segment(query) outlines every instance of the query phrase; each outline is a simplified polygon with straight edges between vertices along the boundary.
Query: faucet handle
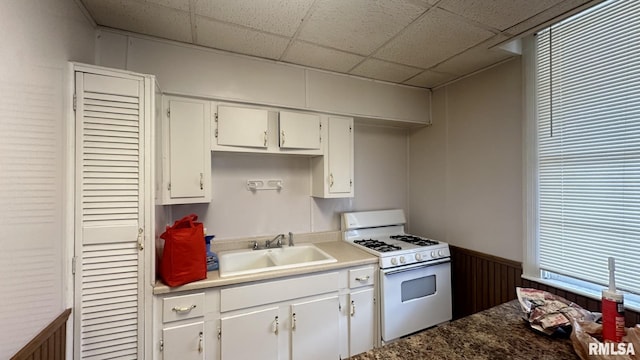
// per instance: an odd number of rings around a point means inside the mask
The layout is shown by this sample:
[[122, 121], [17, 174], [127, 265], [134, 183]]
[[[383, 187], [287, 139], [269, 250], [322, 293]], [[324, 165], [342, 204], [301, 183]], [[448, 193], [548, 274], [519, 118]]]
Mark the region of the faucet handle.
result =
[[259, 246], [257, 241], [254, 241], [250, 242], [250, 247], [254, 250], [260, 249], [259, 248]]

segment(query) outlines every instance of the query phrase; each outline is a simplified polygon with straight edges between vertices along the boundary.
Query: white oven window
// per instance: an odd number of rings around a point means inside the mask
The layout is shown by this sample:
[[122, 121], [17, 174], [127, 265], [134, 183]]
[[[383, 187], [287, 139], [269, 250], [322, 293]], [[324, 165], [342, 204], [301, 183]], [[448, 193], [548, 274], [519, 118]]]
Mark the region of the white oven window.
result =
[[424, 277], [408, 280], [401, 283], [401, 301], [403, 302], [424, 297], [435, 294], [436, 290], [436, 275], [432, 275]]

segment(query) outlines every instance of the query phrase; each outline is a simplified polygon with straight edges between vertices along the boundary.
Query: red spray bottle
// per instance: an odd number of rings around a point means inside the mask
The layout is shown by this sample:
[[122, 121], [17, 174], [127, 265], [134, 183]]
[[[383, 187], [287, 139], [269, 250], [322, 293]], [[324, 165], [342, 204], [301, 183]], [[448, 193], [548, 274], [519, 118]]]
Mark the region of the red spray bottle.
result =
[[624, 316], [623, 293], [616, 291], [615, 280], [615, 260], [612, 256], [608, 258], [609, 276], [609, 288], [602, 291], [602, 321], [603, 327], [602, 329], [603, 341], [621, 342], [624, 335], [624, 329], [625, 323]]

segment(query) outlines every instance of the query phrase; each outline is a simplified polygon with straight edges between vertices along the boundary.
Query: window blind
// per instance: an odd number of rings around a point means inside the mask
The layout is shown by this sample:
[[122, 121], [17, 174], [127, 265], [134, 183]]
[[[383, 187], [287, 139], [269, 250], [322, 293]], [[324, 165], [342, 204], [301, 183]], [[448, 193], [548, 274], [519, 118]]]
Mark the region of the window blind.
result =
[[538, 132], [539, 216], [538, 242], [540, 270], [603, 285], [608, 283], [607, 257], [615, 257], [617, 288], [640, 294], [640, 1], [608, 1], [542, 31], [536, 37], [536, 84]]

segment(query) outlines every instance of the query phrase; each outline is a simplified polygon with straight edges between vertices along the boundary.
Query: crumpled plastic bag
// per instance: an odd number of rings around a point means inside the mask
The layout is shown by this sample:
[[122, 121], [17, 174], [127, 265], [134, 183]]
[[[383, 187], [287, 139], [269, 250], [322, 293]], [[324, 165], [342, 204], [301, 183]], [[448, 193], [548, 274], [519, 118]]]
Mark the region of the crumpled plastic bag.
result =
[[575, 352], [584, 360], [640, 360], [640, 325], [630, 328], [625, 329], [626, 335], [622, 338], [622, 342], [618, 344], [612, 343], [603, 343], [600, 341], [602, 332], [602, 325], [591, 321], [572, 320], [572, 331], [570, 337]]

